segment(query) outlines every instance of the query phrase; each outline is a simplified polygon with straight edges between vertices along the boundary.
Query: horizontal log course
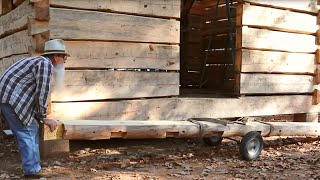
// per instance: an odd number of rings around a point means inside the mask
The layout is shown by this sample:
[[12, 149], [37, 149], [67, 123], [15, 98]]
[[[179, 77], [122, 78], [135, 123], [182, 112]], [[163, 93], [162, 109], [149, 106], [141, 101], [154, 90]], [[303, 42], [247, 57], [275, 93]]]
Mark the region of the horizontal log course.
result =
[[[269, 7], [256, 6], [248, 4], [241, 4], [243, 9], [242, 16], [242, 24], [236, 24], [239, 26], [258, 26], [263, 28], [267, 28], [271, 29], [284, 31], [289, 32], [296, 32], [310, 34], [314, 34], [320, 28], [317, 24], [317, 16], [303, 13], [294, 12], [286, 10], [277, 9]], [[286, 4], [291, 4], [295, 2], [291, 2]], [[241, 21], [236, 21], [239, 22]]]
[[150, 1], [130, 0], [121, 0], [123, 1], [115, 0], [104, 1], [96, 0], [75, 0], [71, 1], [59, 0], [50, 0], [50, 5], [56, 7], [60, 7], [76, 9], [83, 9], [90, 10], [105, 11], [122, 13], [135, 14], [147, 16], [151, 16], [171, 18], [180, 18], [180, 12], [181, 2], [174, 0], [154, 0]]
[[244, 0], [244, 2], [254, 3], [256, 4], [273, 7], [285, 9], [290, 10], [299, 11], [309, 13], [317, 13], [319, 9], [320, 9], [317, 1], [304, 0], [294, 1], [290, 1], [290, 3], [287, 2], [289, 1], [285, 1], [267, 0]]
[[[80, 41], [65, 41], [67, 51], [71, 55], [66, 62], [65, 66], [69, 68], [115, 68], [117, 69], [121, 68], [132, 69], [153, 69], [176, 70], [180, 70], [180, 53], [179, 46], [175, 45], [150, 44], [144, 43], [109, 42]], [[86, 50], [82, 51], [84, 47]]]
[[266, 51], [252, 50], [242, 49], [242, 57], [241, 72], [255, 72], [278, 73], [313, 73], [317, 66], [314, 64], [315, 58], [315, 54], [293, 53], [284, 52]]
[[[243, 136], [249, 132], [254, 131], [260, 132], [262, 136], [315, 136], [320, 135], [320, 126], [314, 123], [290, 122], [267, 122], [263, 123], [259, 122], [250, 122], [242, 124], [231, 122], [224, 124], [216, 123], [208, 121], [198, 121], [198, 123], [191, 122], [185, 120], [175, 121], [168, 121], [164, 120], [152, 121], [114, 120], [96, 121], [98, 120], [59, 120], [58, 127], [54, 132], [50, 132], [49, 127], [44, 125], [44, 130], [41, 137], [45, 140], [67, 139], [65, 140], [93, 140], [117, 138], [130, 139], [162, 138], [172, 137], [177, 138], [189, 138], [204, 137], [219, 136], [226, 137]], [[202, 126], [203, 133], [201, 133], [199, 122]]]
[[9, 13], [5, 15], [0, 17], [0, 37], [3, 37], [14, 33], [15, 32], [20, 31], [24, 29], [27, 29], [28, 21], [29, 16], [30, 18], [34, 17], [34, 14], [32, 6], [28, 1], [22, 2], [24, 3]]
[[90, 40], [113, 41], [126, 41], [141, 42], [164, 43], [180, 44], [180, 22], [176, 20], [172, 20], [156, 18], [136, 16], [132, 15], [121, 14], [101, 12], [56, 8], [50, 8], [50, 20], [47, 24], [37, 21], [31, 24], [30, 31], [31, 35], [39, 33], [39, 29], [42, 31], [50, 30], [50, 38], [58, 38], [70, 40]]
[[236, 42], [237, 48], [249, 48], [256, 49], [273, 50], [293, 52], [314, 53], [317, 49], [315, 36], [302, 34], [290, 33], [274, 31], [265, 29], [260, 29], [247, 27], [243, 27], [237, 30], [238, 33], [242, 32], [242, 42]]
[[171, 96], [179, 94], [179, 73], [152, 72], [130, 71], [110, 71], [97, 70], [93, 71], [87, 70], [77, 70], [73, 71], [65, 71], [64, 88], [61, 92], [55, 91], [53, 87], [51, 101], [75, 101], [107, 99], [122, 98], [153, 97], [156, 96]]
[[30, 36], [28, 36], [28, 34], [27, 30], [23, 30], [8, 36], [4, 38], [0, 39], [0, 58], [6, 57], [14, 55], [24, 54], [29, 52], [29, 48], [32, 44], [32, 37]]
[[281, 96], [248, 96], [237, 98], [162, 98], [138, 100], [128, 100], [109, 102], [81, 102], [59, 103], [52, 103], [52, 117], [58, 119], [65, 119], [80, 120], [84, 119], [101, 120], [111, 119], [118, 120], [157, 120], [161, 119], [170, 120], [179, 120], [197, 117], [218, 118], [240, 117], [249, 116], [262, 116], [282, 114], [292, 114], [312, 112], [318, 112], [320, 105], [316, 106], [312, 105], [312, 95], [285, 95]]
[[1, 75], [13, 64], [19, 60], [30, 56], [27, 54], [23, 54], [21, 55], [14, 55], [6, 58], [2, 58], [0, 61], [0, 75]]
[[313, 76], [309, 75], [298, 75], [276, 74], [252, 74], [242, 73], [241, 75], [240, 90], [240, 94], [263, 94], [292, 93], [310, 93], [314, 91], [313, 84]]

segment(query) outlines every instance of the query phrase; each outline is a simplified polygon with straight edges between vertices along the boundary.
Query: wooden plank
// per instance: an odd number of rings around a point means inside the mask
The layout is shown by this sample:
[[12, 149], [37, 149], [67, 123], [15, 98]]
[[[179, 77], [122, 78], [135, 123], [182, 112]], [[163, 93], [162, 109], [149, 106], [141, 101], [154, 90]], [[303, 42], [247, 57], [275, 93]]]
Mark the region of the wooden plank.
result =
[[202, 20], [202, 16], [198, 15], [194, 15], [190, 14], [188, 16], [188, 27], [192, 28], [201, 29], [202, 25], [203, 25]]
[[317, 13], [319, 9], [319, 6], [317, 1], [315, 0], [298, 0], [290, 1], [290, 3], [288, 3], [288, 1], [269, 0], [245, 0], [245, 2], [256, 3], [256, 4], [268, 6], [273, 7], [283, 8], [283, 9], [300, 11], [302, 12], [306, 12]]
[[271, 8], [269, 7], [256, 6], [247, 4], [243, 4], [242, 25], [253, 26], [258, 26], [264, 28], [269, 28], [275, 30], [279, 30], [289, 32], [297, 32], [302, 33], [313, 34], [320, 28], [317, 24], [317, 16], [303, 13], [299, 13], [285, 10]]
[[317, 113], [303, 113], [299, 114], [294, 114], [294, 120], [292, 121], [297, 122], [311, 122], [318, 123], [318, 118], [319, 114]]
[[185, 42], [190, 43], [200, 43], [202, 40], [201, 30], [197, 29], [187, 29], [187, 31], [185, 33]]
[[[175, 45], [148, 44], [146, 43], [135, 43], [113, 42], [105, 42], [83, 41], [65, 41], [67, 52], [71, 55], [66, 62], [65, 66], [75, 68], [130, 68], [155, 69], [178, 70], [180, 69], [179, 46]], [[83, 51], [83, 47], [86, 47], [86, 51]]]
[[30, 46], [32, 45], [32, 38], [29, 36], [28, 35], [27, 30], [24, 30], [11, 35], [6, 37], [2, 39], [0, 39], [0, 58], [1, 58], [13, 55], [23, 54], [28, 53], [29, 47]]
[[55, 7], [59, 7], [81, 9], [92, 10], [113, 12], [122, 13], [137, 14], [147, 16], [167, 17], [172, 18], [180, 18], [180, 12], [181, 2], [174, 0], [154, 0], [150, 1], [132, 0], [124, 0], [120, 1], [116, 0], [103, 1], [99, 0], [75, 0], [71, 1], [59, 0], [50, 0], [50, 5]]
[[240, 92], [242, 94], [263, 94], [286, 93], [311, 93], [313, 90], [313, 76], [305, 75], [297, 75], [275, 74], [247, 74], [241, 73]]
[[[212, 37], [210, 36], [203, 38], [203, 43], [204, 49], [223, 49], [227, 47], [227, 35], [225, 34], [221, 34], [223, 35], [213, 35]], [[209, 41], [211, 38], [211, 43], [209, 47]]]
[[[135, 16], [131, 15], [110, 13], [79, 10], [75, 10], [55, 8], [50, 8], [50, 20], [46, 30], [50, 30], [50, 38], [58, 38], [72, 40], [91, 40], [114, 41], [123, 41], [146, 42], [180, 44], [180, 24], [178, 20], [173, 20]], [[39, 32], [37, 22], [30, 27], [31, 28], [30, 32], [32, 35]], [[43, 31], [43, 27], [41, 24], [41, 28]]]
[[[228, 25], [228, 21], [227, 20], [223, 20], [215, 23], [208, 23], [204, 24], [204, 26], [202, 30], [202, 34], [203, 36], [207, 36], [221, 34], [227, 34], [229, 31]], [[232, 27], [235, 27], [235, 23], [234, 22], [230, 22], [232, 23]]]
[[188, 57], [202, 57], [204, 52], [202, 48], [202, 44], [198, 43], [194, 43], [190, 42], [186, 44], [185, 55]]
[[108, 102], [90, 102], [56, 103], [52, 103], [52, 117], [59, 119], [82, 120], [82, 119], [103, 120], [109, 119], [120, 120], [178, 120], [196, 117], [219, 118], [239, 117], [250, 116], [262, 116], [282, 114], [292, 114], [312, 112], [319, 112], [320, 105], [316, 106], [312, 105], [312, 95], [276, 95], [274, 96], [248, 96], [237, 98], [161, 98], [137, 100], [114, 101]]
[[5, 58], [1, 59], [0, 62], [0, 75], [1, 75], [13, 64], [19, 60], [23, 58], [25, 58], [29, 56], [28, 54], [23, 54], [21, 55], [15, 55]]
[[151, 72], [127, 71], [108, 71], [98, 70], [94, 71], [86, 70], [65, 71], [65, 86], [62, 93], [58, 93], [53, 90], [52, 93], [52, 101], [68, 101], [91, 100], [105, 99], [124, 98], [151, 97], [156, 96], [170, 96], [179, 94], [179, 73]]
[[282, 52], [266, 51], [252, 50], [242, 49], [242, 59], [241, 72], [263, 72], [274, 73], [278, 72], [285, 73], [313, 73], [316, 67], [314, 64], [315, 55], [313, 54], [294, 53]]
[[318, 49], [315, 43], [316, 39], [315, 36], [302, 34], [289, 33], [274, 31], [263, 29], [245, 27], [240, 28], [242, 31], [242, 43], [241, 47], [246, 48], [273, 50], [293, 52], [313, 53]]
[[5, 36], [24, 29], [27, 29], [28, 19], [29, 17], [33, 17], [33, 9], [29, 2], [25, 1], [22, 5], [18, 7], [8, 14], [5, 15], [0, 18], [0, 37], [4, 37]]

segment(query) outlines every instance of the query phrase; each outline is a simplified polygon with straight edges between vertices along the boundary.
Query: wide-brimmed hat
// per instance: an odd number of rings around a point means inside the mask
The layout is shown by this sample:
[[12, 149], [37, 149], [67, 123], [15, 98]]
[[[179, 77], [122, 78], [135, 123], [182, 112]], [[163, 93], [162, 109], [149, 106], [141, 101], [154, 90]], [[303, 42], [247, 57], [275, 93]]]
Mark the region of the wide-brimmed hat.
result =
[[66, 51], [65, 45], [63, 40], [59, 39], [52, 39], [54, 40], [50, 40], [45, 43], [44, 49], [44, 53], [41, 55], [56, 54], [63, 54], [67, 56], [70, 56]]

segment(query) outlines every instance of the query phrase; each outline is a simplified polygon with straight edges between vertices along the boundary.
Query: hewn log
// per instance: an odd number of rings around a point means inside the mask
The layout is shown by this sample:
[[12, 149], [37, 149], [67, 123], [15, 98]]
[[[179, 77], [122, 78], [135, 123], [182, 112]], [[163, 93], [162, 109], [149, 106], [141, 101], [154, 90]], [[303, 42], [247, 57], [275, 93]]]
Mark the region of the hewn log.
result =
[[0, 58], [16, 55], [28, 53], [29, 47], [30, 46], [32, 45], [32, 37], [28, 36], [27, 30], [24, 30], [11, 35], [4, 38], [0, 39]]
[[67, 103], [52, 103], [52, 116], [58, 119], [85, 119], [102, 120], [106, 119], [125, 120], [157, 120], [161, 119], [172, 120], [177, 120], [186, 119], [194, 117], [223, 118], [236, 117], [274, 115], [281, 114], [292, 114], [312, 112], [318, 112], [320, 105], [316, 106], [312, 105], [312, 95], [284, 95], [282, 96], [259, 96], [235, 98], [162, 98], [139, 100], [131, 100], [112, 102], [89, 102]]
[[[267, 28], [271, 29], [284, 31], [289, 32], [297, 32], [310, 34], [314, 34], [319, 28], [317, 24], [316, 25], [317, 20], [317, 16], [303, 13], [299, 13], [285, 10], [277, 9], [268, 7], [256, 6], [247, 4], [243, 4], [242, 25], [254, 26], [258, 26], [263, 28]], [[292, 2], [287, 2], [287, 4], [292, 4]]]
[[[180, 69], [180, 52], [179, 54], [180, 48], [176, 45], [166, 45], [156, 44], [136, 43], [114, 42], [105, 42], [83, 41], [65, 41], [67, 51], [71, 56], [66, 62], [65, 66], [75, 68], [109, 68], [150, 69], [155, 69], [178, 70]], [[87, 51], [82, 51], [84, 47]]]
[[[243, 27], [239, 29], [241, 29], [242, 35], [242, 42], [236, 42], [237, 48], [252, 48], [256, 49], [275, 50], [282, 51], [295, 52], [314, 53], [317, 49], [315, 36], [310, 35], [290, 33], [274, 31], [263, 29], [251, 28], [247, 27]], [[238, 33], [237, 34], [239, 37]]]
[[174, 18], [180, 18], [180, 12], [181, 2], [176, 0], [154, 0], [150, 1], [130, 0], [111, 0], [107, 1], [95, 0], [74, 0], [70, 1], [60, 0], [50, 0], [50, 5], [56, 7], [62, 7], [76, 9], [80, 9], [93, 10], [102, 11], [117, 12], [122, 13], [137, 14], [147, 16], [165, 17]]
[[314, 64], [315, 56], [314, 54], [292, 53], [282, 52], [268, 51], [250, 50], [242, 49], [242, 59], [241, 72], [262, 72], [273, 73], [277, 72], [284, 73], [313, 73], [316, 67]]
[[241, 75], [240, 94], [276, 94], [280, 93], [284, 94], [287, 93], [309, 93], [313, 92], [313, 76], [309, 75], [297, 75], [275, 74], [250, 74], [242, 73]]
[[153, 97], [156, 96], [170, 96], [179, 94], [179, 73], [150, 72], [128, 71], [107, 71], [99, 70], [95, 71], [85, 70], [77, 70], [75, 71], [66, 71], [65, 76], [65, 87], [63, 91], [59, 93], [53, 90], [52, 95], [52, 101], [66, 101], [91, 100], [121, 98]]
[[31, 5], [26, 1], [21, 5], [8, 14], [5, 15], [0, 18], [0, 37], [3, 37], [18, 31], [20, 31], [24, 29], [27, 29], [28, 19], [29, 17], [33, 17], [33, 10]]
[[58, 38], [72, 40], [91, 40], [114, 41], [126, 41], [143, 42], [166, 43], [180, 44], [180, 24], [178, 20], [173, 20], [154, 18], [137, 16], [122, 14], [77, 10], [54, 8], [50, 8], [50, 20], [46, 28], [43, 28], [42, 24], [38, 27], [36, 22], [34, 26], [30, 27], [31, 34], [39, 32], [39, 27], [41, 31], [50, 30], [50, 38]]

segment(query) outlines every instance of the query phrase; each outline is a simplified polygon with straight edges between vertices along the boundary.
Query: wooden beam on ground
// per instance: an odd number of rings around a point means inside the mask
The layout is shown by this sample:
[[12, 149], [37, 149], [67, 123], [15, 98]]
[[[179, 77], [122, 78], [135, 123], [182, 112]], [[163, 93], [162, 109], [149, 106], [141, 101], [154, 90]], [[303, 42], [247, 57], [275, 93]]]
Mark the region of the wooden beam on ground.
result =
[[180, 44], [180, 24], [178, 20], [173, 20], [136, 16], [131, 15], [110, 13], [68, 9], [50, 8], [50, 21], [45, 29], [42, 24], [34, 23], [30, 28], [30, 35], [39, 32], [39, 28], [43, 31], [50, 30], [50, 38], [57, 38], [73, 40], [91, 40], [114, 41], [127, 41], [142, 42], [165, 43]]
[[28, 53], [29, 49], [29, 45], [30, 47], [32, 44], [32, 38], [29, 36], [28, 35], [27, 30], [23, 30], [11, 35], [4, 38], [0, 39], [0, 58], [7, 57], [12, 55], [16, 55]]
[[75, 0], [71, 1], [59, 0], [50, 0], [50, 5], [56, 7], [60, 7], [74, 9], [82, 9], [100, 11], [104, 11], [120, 13], [132, 14], [136, 14], [146, 16], [164, 17], [169, 18], [176, 18], [176, 19], [180, 18], [180, 12], [181, 2], [176, 0], [154, 0], [150, 1], [130, 0], [111, 0], [107, 1], [93, 0]]
[[98, 70], [94, 71], [86, 70], [77, 70], [71, 71], [65, 71], [65, 85], [62, 93], [57, 93], [53, 87], [52, 97], [52, 101], [68, 101], [91, 100], [105, 99], [124, 98], [150, 97], [165, 96], [177, 96], [179, 93], [179, 73], [154, 72], [140, 71], [111, 71]]
[[68, 119], [79, 120], [83, 119], [102, 120], [108, 119], [123, 120], [157, 120], [161, 119], [170, 120], [176, 120], [187, 119], [195, 117], [222, 118], [254, 116], [262, 116], [284, 114], [292, 114], [314, 112], [318, 112], [320, 108], [320, 104], [316, 106], [312, 104], [312, 95], [276, 95], [274, 96], [248, 96], [237, 98], [159, 98], [136, 100], [128, 100], [104, 102], [80, 102], [52, 103], [52, 117], [58, 119]]
[[240, 94], [277, 94], [281, 93], [283, 94], [288, 93], [286, 94], [293, 93], [309, 93], [313, 92], [313, 76], [309, 75], [298, 75], [276, 74], [252, 74], [242, 73], [241, 75]]
[[277, 73], [314, 73], [316, 66], [314, 65], [315, 55], [313, 54], [295, 53], [268, 51], [252, 50], [242, 49], [242, 57], [241, 72], [254, 72]]
[[[237, 43], [241, 43], [241, 47], [246, 48], [254, 49], [269, 50], [273, 50], [293, 52], [314, 53], [317, 49], [317, 45], [315, 44], [316, 40], [315, 36], [310, 35], [290, 33], [274, 31], [265, 29], [261, 29], [246, 27], [241, 27], [242, 37], [242, 42], [237, 41]], [[239, 48], [240, 44], [236, 47]]]
[[121, 120], [117, 121], [113, 120], [106, 121], [88, 120], [61, 120], [57, 129], [64, 129], [60, 132], [50, 132], [48, 127], [44, 125], [44, 130], [43, 139], [45, 143], [48, 140], [56, 139], [79, 140], [93, 140], [117, 138], [130, 139], [162, 138], [172, 137], [177, 138], [185, 138], [208, 137], [220, 135], [224, 137], [242, 136], [251, 131], [255, 131], [260, 132], [262, 136], [315, 136], [320, 135], [320, 125], [315, 123], [283, 122], [267, 122], [263, 123], [259, 122], [249, 122], [244, 124], [231, 122], [225, 124], [215, 123], [217, 122], [204, 121], [190, 122], [185, 120], [177, 121], [168, 121], [164, 120], [152, 121], [145, 121]]
[[[71, 55], [66, 62], [65, 66], [75, 68], [113, 68], [120, 69], [118, 68], [141, 69], [153, 69], [176, 70], [180, 70], [180, 50], [179, 46], [175, 45], [152, 44], [142, 43], [111, 42], [78, 41], [65, 41], [67, 52]], [[83, 51], [83, 47], [85, 47], [87, 51]]]
[[31, 5], [30, 5], [28, 1], [25, 1], [23, 4], [15, 9], [10, 13], [0, 18], [0, 37], [3, 37], [9, 35], [27, 28], [28, 22], [28, 18], [34, 16], [33, 13], [33, 9]]
[[[316, 24], [317, 16], [303, 13], [299, 13], [285, 10], [278, 9], [267, 7], [258, 6], [247, 4], [243, 4], [242, 25], [247, 26], [259, 26], [259, 28], [264, 28], [268, 29], [284, 31], [289, 32], [294, 32], [310, 34], [314, 34], [320, 27]], [[286, 4], [291, 4], [290, 2]]]
[[308, 0], [300, 0], [290, 1], [290, 3], [287, 1], [268, 0], [243, 0], [246, 2], [252, 3], [264, 6], [268, 6], [278, 8], [303, 12], [312, 13], [318, 13], [319, 7], [318, 3], [316, 0], [312, 1]]

